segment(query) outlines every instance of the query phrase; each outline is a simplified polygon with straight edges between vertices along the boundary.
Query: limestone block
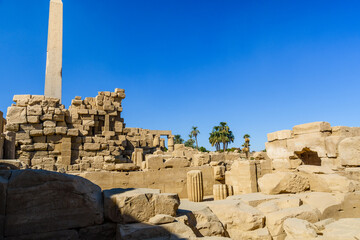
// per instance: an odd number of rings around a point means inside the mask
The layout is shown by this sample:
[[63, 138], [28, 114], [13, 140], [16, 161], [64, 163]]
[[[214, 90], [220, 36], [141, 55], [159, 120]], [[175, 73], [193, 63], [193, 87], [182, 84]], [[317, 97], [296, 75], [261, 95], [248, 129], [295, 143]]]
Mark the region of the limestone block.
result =
[[286, 159], [295, 154], [291, 151], [290, 151], [287, 145], [287, 140], [278, 140], [276, 141], [270, 142], [266, 142], [265, 144], [267, 155], [268, 155], [270, 159]]
[[29, 151], [34, 151], [35, 149], [34, 145], [21, 145], [21, 150], [24, 151], [31, 152]]
[[345, 194], [338, 194], [319, 192], [307, 192], [303, 193], [297, 194], [297, 197], [299, 197], [303, 203], [312, 207], [313, 208], [318, 210], [320, 214], [318, 219], [322, 220], [331, 217], [335, 217], [339, 211], [341, 211], [344, 198]]
[[287, 145], [289, 150], [293, 152], [300, 152], [306, 149], [317, 153], [318, 157], [322, 158], [323, 157], [327, 157], [326, 152], [327, 154], [325, 142], [325, 138], [330, 135], [328, 133], [324, 133], [318, 132], [320, 133], [313, 133], [297, 135], [293, 139], [289, 140]]
[[46, 129], [47, 127], [50, 128], [55, 128], [56, 127], [56, 123], [57, 122], [48, 120], [43, 122], [43, 125]]
[[79, 134], [79, 130], [74, 128], [75, 129], [68, 129], [67, 131], [67, 135], [70, 136], [78, 136]]
[[200, 202], [203, 200], [204, 194], [203, 178], [201, 170], [193, 170], [188, 172], [187, 173], [187, 187], [188, 199], [191, 201], [196, 202]]
[[265, 214], [266, 218], [266, 224], [273, 238], [280, 236], [285, 234], [283, 227], [283, 224], [286, 219], [291, 218], [296, 218], [308, 221], [311, 223], [314, 223], [318, 221], [318, 212], [314, 210], [314, 209], [307, 205], [303, 205], [298, 207], [292, 208], [286, 208], [276, 212], [272, 212], [267, 214]]
[[219, 219], [221, 221], [225, 228], [229, 233], [231, 238], [237, 237], [231, 235], [231, 230], [250, 231], [258, 229], [263, 227], [265, 222], [265, 216], [258, 210], [240, 201], [235, 200], [231, 200], [225, 199], [227, 200], [222, 200], [210, 202], [206, 202], [209, 207], [212, 211]]
[[311, 175], [307, 175], [308, 180], [309, 178], [310, 184], [310, 188], [312, 191], [321, 192], [329, 192], [342, 193], [351, 192], [355, 191], [360, 190], [360, 186], [358, 181], [350, 180], [347, 178], [343, 176], [341, 176], [337, 174], [315, 174]]
[[339, 142], [345, 138], [346, 137], [340, 136], [333, 136], [333, 135], [325, 138], [325, 143], [326, 147], [327, 157], [331, 157], [333, 158], [337, 157], [337, 152], [338, 144], [341, 143]]
[[356, 137], [354, 137], [346, 138], [341, 141], [340, 142], [338, 146], [338, 152], [339, 156], [338, 156], [341, 162], [341, 165], [346, 166], [360, 166], [360, 160], [359, 156], [360, 152], [360, 136]]
[[132, 163], [118, 163], [120, 164], [115, 164], [115, 170], [118, 171], [135, 171], [139, 169], [141, 167], [139, 167]]
[[202, 236], [215, 236], [219, 237], [226, 236], [226, 231], [223, 225], [220, 221], [218, 217], [210, 210], [210, 208], [205, 205], [188, 201], [183, 199], [181, 202], [180, 209], [178, 210], [178, 214], [181, 215], [183, 214], [187, 216], [187, 223], [192, 229], [196, 229]]
[[66, 135], [67, 133], [67, 127], [57, 127], [55, 128], [56, 130], [56, 134], [59, 135]]
[[274, 212], [287, 208], [299, 207], [302, 204], [300, 198], [296, 196], [286, 196], [278, 199], [269, 200], [259, 204], [256, 208], [262, 212], [265, 213], [269, 213]]
[[26, 108], [27, 107], [21, 107], [11, 106], [13, 107], [8, 107], [7, 112], [7, 117], [6, 115], [7, 123], [10, 124], [25, 124], [27, 123]]
[[194, 239], [197, 237], [192, 230], [188, 226], [183, 223], [179, 222], [170, 223], [159, 225], [150, 225], [142, 223], [130, 224], [118, 224], [117, 239], [137, 240], [140, 239]]
[[218, 181], [221, 181], [225, 179], [225, 170], [226, 170], [224, 166], [215, 166], [213, 167], [214, 171], [214, 179]]
[[184, 144], [175, 144], [174, 146], [174, 150], [183, 150], [185, 148]]
[[274, 159], [272, 162], [272, 169], [276, 170], [277, 171], [286, 171], [292, 168], [293, 167], [289, 159]]
[[46, 120], [52, 121], [53, 119], [53, 114], [51, 113], [47, 113], [43, 114], [41, 117], [40, 115], [40, 120], [43, 121], [48, 121]]
[[328, 167], [324, 166], [320, 166], [306, 165], [302, 165], [296, 168], [300, 172], [311, 174], [330, 174], [334, 173], [334, 171]]
[[146, 168], [149, 169], [160, 169], [165, 168], [164, 160], [163, 156], [159, 155], [147, 155], [145, 156]]
[[180, 158], [173, 158], [173, 157], [171, 158], [166, 160], [164, 164], [165, 166], [165, 168], [182, 168], [189, 167], [190, 165], [190, 160], [184, 157]]
[[84, 143], [84, 150], [87, 151], [96, 151], [100, 150], [100, 144], [98, 143]]
[[63, 114], [54, 114], [53, 116], [53, 120], [57, 122], [64, 122], [65, 120], [65, 115]]
[[330, 218], [326, 219], [325, 219], [318, 222], [314, 223], [314, 225], [320, 233], [321, 232], [325, 229], [325, 226], [336, 221], [334, 220], [336, 219]]
[[[235, 239], [234, 237], [233, 239], [243, 240], [242, 239], [261, 240], [272, 240], [272, 238], [267, 228], [265, 227], [263, 228], [258, 229], [251, 231], [241, 231], [231, 230], [231, 235], [235, 235]], [[275, 240], [277, 240], [276, 238]]]
[[41, 233], [66, 229], [83, 227], [103, 223], [102, 195], [101, 189], [97, 186], [89, 181], [80, 177], [39, 170], [22, 170], [20, 171], [13, 171], [8, 185], [6, 211], [7, 215], [5, 230], [5, 236], [17, 236], [27, 234]]
[[317, 228], [311, 223], [305, 220], [294, 218], [289, 218], [284, 221], [283, 226], [285, 232], [287, 236], [287, 238], [296, 240], [309, 239], [317, 238]]
[[330, 123], [326, 122], [311, 122], [313, 123], [309, 123], [297, 125], [293, 127], [293, 131], [294, 135], [306, 134], [310, 133], [321, 132], [330, 132], [332, 129]]
[[31, 95], [14, 95], [13, 100], [13, 101], [17, 103], [17, 105], [19, 105], [26, 106], [28, 103], [31, 97]]
[[50, 128], [44, 128], [43, 132], [45, 136], [51, 136], [55, 134], [56, 132], [56, 128], [54, 127]]
[[5, 126], [5, 131], [15, 132], [19, 131], [19, 124], [11, 123], [7, 123]]
[[258, 184], [261, 192], [267, 194], [292, 193], [296, 193], [304, 191], [310, 188], [309, 180], [305, 177], [302, 176], [295, 173], [287, 172], [277, 172], [275, 173], [267, 174], [262, 177], [258, 180]]
[[290, 130], [280, 130], [282, 131], [278, 131], [270, 133], [267, 134], [268, 142], [271, 142], [276, 140], [280, 140], [292, 138], [292, 131]]
[[39, 105], [35, 105], [33, 106], [28, 106], [27, 109], [27, 115], [30, 116], [38, 116], [42, 115], [42, 107]]
[[27, 116], [27, 121], [32, 124], [35, 124], [40, 123], [40, 117], [38, 116]]
[[79, 231], [79, 239], [82, 240], [114, 240], [116, 236], [116, 226], [118, 226], [114, 223], [105, 223], [101, 225], [89, 226], [91, 227], [81, 228]]
[[193, 165], [196, 166], [201, 166], [209, 163], [210, 161], [210, 155], [205, 153], [202, 153], [198, 154], [194, 154], [193, 157]]
[[214, 184], [213, 187], [213, 192], [214, 200], [222, 200], [227, 198], [228, 196], [227, 185], [225, 184]]
[[324, 239], [328, 240], [343, 239], [341, 240], [359, 239], [360, 237], [360, 218], [345, 218], [329, 224], [325, 226], [325, 230], [323, 231], [323, 235]]
[[256, 171], [255, 163], [254, 161], [246, 160], [236, 160], [232, 165], [230, 171], [226, 171], [225, 174], [225, 183], [232, 186], [234, 190], [234, 194], [241, 194], [246, 193], [257, 192]]
[[151, 218], [158, 214], [165, 214], [175, 216], [180, 202], [179, 198], [177, 194], [159, 194], [160, 190], [150, 189], [113, 189], [104, 191], [104, 207], [105, 217], [113, 222], [122, 223], [147, 222]]
[[169, 223], [171, 223], [175, 221], [175, 218], [172, 216], [164, 214], [158, 214], [153, 217], [149, 219], [149, 223], [151, 224], [158, 225]]

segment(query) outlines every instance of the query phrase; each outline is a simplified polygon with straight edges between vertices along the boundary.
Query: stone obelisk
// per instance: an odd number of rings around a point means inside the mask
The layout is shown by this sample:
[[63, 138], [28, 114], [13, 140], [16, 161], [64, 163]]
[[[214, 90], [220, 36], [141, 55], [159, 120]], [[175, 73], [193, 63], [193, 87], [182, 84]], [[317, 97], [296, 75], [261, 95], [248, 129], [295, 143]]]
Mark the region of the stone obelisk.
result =
[[47, 54], [46, 66], [45, 87], [45, 96], [59, 98], [61, 102], [62, 88], [62, 53], [63, 31], [63, 4], [61, 0], [50, 0], [49, 20], [48, 31]]

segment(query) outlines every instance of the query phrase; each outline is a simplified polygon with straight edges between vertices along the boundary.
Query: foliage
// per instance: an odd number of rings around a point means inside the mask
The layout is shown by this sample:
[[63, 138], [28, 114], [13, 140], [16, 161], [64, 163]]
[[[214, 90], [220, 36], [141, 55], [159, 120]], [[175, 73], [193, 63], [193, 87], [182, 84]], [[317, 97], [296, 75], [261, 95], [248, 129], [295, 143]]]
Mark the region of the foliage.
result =
[[185, 147], [190, 147], [195, 148], [195, 144], [194, 146], [195, 140], [191, 138], [189, 139], [184, 143]]
[[245, 153], [247, 158], [249, 158], [250, 146], [250, 135], [248, 134], [246, 134], [243, 136], [244, 140], [244, 144], [242, 145], [243, 147], [242, 151]]
[[209, 152], [205, 147], [201, 146], [198, 150], [201, 152]]
[[181, 137], [181, 135], [177, 134], [179, 135], [175, 135], [174, 138], [174, 144], [183, 144], [184, 142], [184, 141]]
[[233, 134], [226, 122], [220, 122], [220, 124], [219, 126], [215, 126], [210, 134], [209, 141], [211, 145], [216, 147], [216, 150], [219, 151], [220, 149], [220, 145], [222, 142], [223, 146], [223, 151], [225, 152], [229, 143], [234, 142], [234, 138], [235, 139]]
[[241, 149], [239, 148], [233, 147], [229, 149], [226, 150], [229, 152], [234, 152], [236, 150], [239, 152], [241, 152]]
[[196, 143], [196, 148], [198, 148], [198, 144], [197, 137], [199, 133], [200, 135], [200, 131], [199, 131], [197, 126], [192, 126], [192, 129], [189, 136], [191, 139], [194, 138]]

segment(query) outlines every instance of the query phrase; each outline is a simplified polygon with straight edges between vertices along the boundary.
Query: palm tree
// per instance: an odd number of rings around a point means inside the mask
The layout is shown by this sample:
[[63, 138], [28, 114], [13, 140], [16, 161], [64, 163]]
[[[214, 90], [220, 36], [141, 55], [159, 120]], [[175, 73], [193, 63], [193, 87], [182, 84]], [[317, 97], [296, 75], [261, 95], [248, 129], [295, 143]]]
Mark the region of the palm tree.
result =
[[181, 135], [177, 134], [179, 135], [174, 135], [174, 144], [181, 144], [185, 141], [181, 138]]
[[209, 141], [212, 147], [214, 146], [216, 147], [216, 151], [219, 151], [220, 149], [220, 139], [219, 126], [215, 126], [210, 134]]
[[230, 131], [229, 127], [226, 122], [220, 122], [220, 126], [215, 126], [210, 134], [209, 141], [212, 146], [216, 145], [215, 146], [217, 151], [221, 150], [220, 149], [220, 143], [224, 144], [223, 145], [223, 151], [225, 152], [228, 146], [228, 144], [234, 141], [234, 136], [232, 132], [233, 131]]
[[245, 134], [243, 137], [245, 141], [243, 145], [242, 146], [244, 147], [243, 150], [246, 154], [246, 157], [249, 158], [250, 146], [250, 136], [249, 134]]
[[201, 133], [200, 132], [197, 128], [199, 127], [193, 126], [192, 125], [192, 130], [190, 134], [192, 138], [193, 136], [195, 139], [196, 145], [197, 150], [198, 148], [198, 146], [197, 135]]

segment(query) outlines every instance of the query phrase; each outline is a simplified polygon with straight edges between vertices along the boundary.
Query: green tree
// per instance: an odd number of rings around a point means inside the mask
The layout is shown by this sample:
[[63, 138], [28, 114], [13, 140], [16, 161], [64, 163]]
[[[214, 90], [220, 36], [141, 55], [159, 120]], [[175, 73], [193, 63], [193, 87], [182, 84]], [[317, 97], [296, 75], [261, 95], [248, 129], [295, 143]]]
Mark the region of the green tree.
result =
[[184, 141], [181, 137], [181, 135], [177, 134], [179, 135], [174, 135], [174, 144], [183, 144], [184, 142]]
[[243, 152], [245, 152], [246, 156], [246, 158], [249, 158], [250, 146], [250, 135], [248, 134], [246, 134], [243, 136], [244, 140], [244, 144], [241, 146], [245, 147], [243, 148]]
[[195, 140], [191, 138], [189, 139], [184, 143], [185, 147], [188, 147], [195, 148], [194, 144], [195, 142]]
[[220, 149], [220, 145], [222, 142], [223, 146], [223, 151], [225, 152], [227, 147], [229, 143], [234, 142], [235, 137], [234, 136], [232, 132], [226, 122], [220, 122], [220, 126], [215, 126], [210, 134], [209, 141], [212, 146], [216, 145], [216, 150], [219, 151]]
[[219, 126], [215, 126], [214, 128], [213, 126], [212, 132], [210, 134], [209, 141], [212, 147], [215, 146], [217, 152], [218, 151], [220, 150], [220, 134], [219, 130], [220, 128]]
[[199, 132], [198, 127], [194, 126], [192, 126], [192, 129], [190, 133], [192, 139], [193, 136], [195, 139], [196, 145], [197, 150], [198, 148], [198, 144], [197, 137], [199, 133], [200, 135], [200, 130]]

